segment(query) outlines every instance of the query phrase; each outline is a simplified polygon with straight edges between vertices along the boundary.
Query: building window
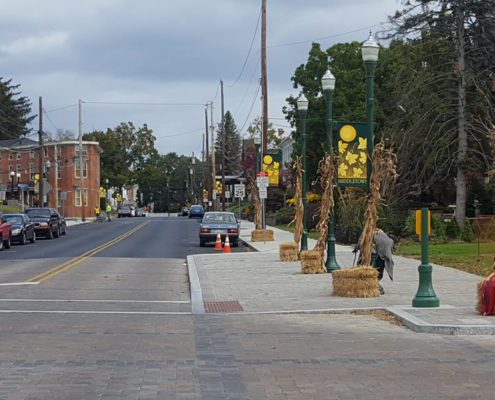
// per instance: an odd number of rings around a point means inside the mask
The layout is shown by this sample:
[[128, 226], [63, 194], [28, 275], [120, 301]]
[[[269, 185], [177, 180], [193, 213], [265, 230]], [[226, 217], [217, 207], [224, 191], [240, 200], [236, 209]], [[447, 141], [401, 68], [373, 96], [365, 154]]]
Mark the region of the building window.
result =
[[56, 146], [56, 150], [57, 158], [60, 158], [61, 156], [61, 146]]
[[21, 160], [21, 153], [19, 152], [17, 152], [17, 160]]
[[48, 148], [46, 147], [42, 148], [44, 149], [44, 156], [45, 158], [48, 157]]
[[34, 159], [35, 155], [35, 151], [34, 150], [30, 150], [29, 157], [30, 159]]
[[9, 158], [7, 159], [12, 160], [13, 160], [13, 152], [9, 152]]
[[62, 194], [62, 190], [60, 189], [58, 189], [57, 198], [57, 208], [59, 208], [59, 209], [63, 207], [62, 200], [61, 201]]
[[61, 173], [62, 167], [63, 166], [62, 161], [58, 161], [57, 164], [57, 177], [60, 181], [61, 177]]
[[17, 164], [16, 168], [16, 172], [22, 174], [22, 166], [21, 164]]
[[[75, 194], [75, 206], [77, 207], [81, 207], [81, 189], [76, 189]], [[88, 198], [87, 193], [88, 195], [88, 189], [84, 189], [84, 201], [85, 207], [87, 206], [88, 202]]]
[[35, 176], [34, 167], [34, 163], [30, 163], [29, 166], [29, 171], [30, 181], [34, 181], [34, 174]]
[[[83, 156], [86, 156], [88, 154], [87, 149], [87, 145], [83, 144], [82, 147], [82, 152]], [[80, 149], [79, 145], [77, 146], [76, 147], [76, 156], [79, 156], [79, 149]]]
[[[75, 178], [80, 178], [80, 165], [79, 160], [76, 160], [75, 163]], [[83, 163], [84, 168], [83, 171], [83, 178], [87, 178], [87, 172], [88, 164], [88, 160], [84, 160]]]

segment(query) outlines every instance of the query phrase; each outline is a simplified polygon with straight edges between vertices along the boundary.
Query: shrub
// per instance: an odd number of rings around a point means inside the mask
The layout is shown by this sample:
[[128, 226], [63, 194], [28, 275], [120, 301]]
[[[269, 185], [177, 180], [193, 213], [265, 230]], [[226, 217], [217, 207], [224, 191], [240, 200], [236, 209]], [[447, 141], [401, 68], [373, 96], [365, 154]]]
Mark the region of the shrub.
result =
[[464, 222], [464, 226], [461, 232], [460, 233], [460, 239], [466, 242], [472, 242], [475, 238], [474, 231], [468, 218], [465, 218]]
[[446, 223], [445, 233], [448, 239], [455, 239], [459, 238], [460, 234], [460, 228], [455, 217], [452, 217], [450, 221]]

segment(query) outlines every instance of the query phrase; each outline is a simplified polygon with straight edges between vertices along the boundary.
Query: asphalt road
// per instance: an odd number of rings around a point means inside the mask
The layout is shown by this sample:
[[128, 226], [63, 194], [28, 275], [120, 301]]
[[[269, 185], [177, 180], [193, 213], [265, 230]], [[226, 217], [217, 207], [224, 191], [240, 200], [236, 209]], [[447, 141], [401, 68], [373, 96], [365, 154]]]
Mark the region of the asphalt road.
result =
[[213, 247], [200, 248], [197, 238], [198, 221], [185, 218], [150, 218], [118, 219], [110, 223], [88, 224], [71, 227], [66, 237], [19, 246], [0, 252], [0, 400], [186, 399], [191, 400], [326, 399], [492, 399], [495, 350], [492, 336], [471, 337], [419, 334], [369, 315], [313, 314], [192, 314], [185, 254], [214, 252]]

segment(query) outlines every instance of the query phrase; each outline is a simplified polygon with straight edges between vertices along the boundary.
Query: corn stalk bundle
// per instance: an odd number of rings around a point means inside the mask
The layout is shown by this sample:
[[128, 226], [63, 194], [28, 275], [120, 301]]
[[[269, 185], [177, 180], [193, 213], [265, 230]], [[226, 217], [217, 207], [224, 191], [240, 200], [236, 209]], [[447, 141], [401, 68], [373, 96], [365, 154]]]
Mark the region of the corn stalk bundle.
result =
[[260, 203], [257, 186], [254, 182], [250, 182], [250, 192], [252, 196], [253, 200], [254, 210], [254, 218], [255, 228], [258, 230], [262, 228], [261, 219], [261, 208]]
[[302, 237], [303, 231], [303, 219], [304, 211], [302, 197], [302, 160], [301, 156], [297, 156], [293, 164], [293, 168], [296, 174], [295, 195], [294, 194], [295, 204], [294, 203], [295, 210], [295, 214], [294, 218], [289, 225], [294, 223], [294, 243], [300, 243]]
[[330, 154], [325, 154], [324, 158], [319, 162], [318, 169], [320, 176], [320, 184], [323, 190], [321, 204], [319, 212], [320, 218], [316, 228], [320, 235], [314, 250], [319, 250], [323, 252], [325, 248], [328, 235], [328, 229], [330, 214], [334, 207], [333, 188], [333, 184], [335, 173], [334, 157]]
[[376, 225], [378, 218], [377, 206], [381, 203], [381, 193], [385, 193], [395, 182], [398, 176], [396, 171], [397, 157], [390, 149], [385, 149], [383, 142], [381, 142], [375, 146], [372, 156], [372, 170], [370, 180], [370, 191], [367, 205], [364, 216], [365, 221], [361, 243], [362, 261], [363, 265], [371, 265], [371, 255], [373, 244], [373, 236], [376, 230]]

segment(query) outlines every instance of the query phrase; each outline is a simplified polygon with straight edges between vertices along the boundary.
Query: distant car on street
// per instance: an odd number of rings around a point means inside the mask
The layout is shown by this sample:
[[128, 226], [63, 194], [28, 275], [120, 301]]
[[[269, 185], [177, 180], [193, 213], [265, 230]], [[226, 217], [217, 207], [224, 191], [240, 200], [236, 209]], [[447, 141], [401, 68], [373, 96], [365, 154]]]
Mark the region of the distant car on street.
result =
[[118, 218], [125, 217], [135, 217], [136, 215], [136, 210], [134, 206], [130, 205], [122, 205], [118, 210]]
[[203, 206], [199, 205], [192, 205], [189, 211], [189, 218], [194, 218], [194, 217], [198, 218], [202, 218], [204, 215], [204, 210]]
[[206, 243], [216, 241], [217, 235], [219, 232], [223, 243], [224, 242], [227, 234], [229, 235], [229, 243], [234, 247], [238, 246], [240, 227], [239, 221], [235, 218], [235, 214], [231, 212], [206, 212], [203, 217], [200, 226], [199, 232], [200, 246], [204, 247]]
[[34, 224], [31, 220], [28, 215], [24, 214], [4, 214], [4, 220], [5, 220], [12, 225], [12, 236], [11, 238], [12, 242], [16, 242], [22, 244], [22, 245], [26, 244], [28, 240], [32, 243], [35, 243], [36, 239], [36, 234], [34, 228]]
[[24, 211], [29, 217], [34, 224], [34, 229], [36, 233], [36, 237], [42, 236], [48, 239], [58, 238], [61, 235], [66, 235], [67, 229], [65, 219], [56, 209], [49, 207], [43, 208], [31, 208]]
[[183, 206], [185, 207], [182, 207], [181, 211], [179, 211], [178, 216], [188, 216], [190, 209], [191, 208], [187, 206]]

